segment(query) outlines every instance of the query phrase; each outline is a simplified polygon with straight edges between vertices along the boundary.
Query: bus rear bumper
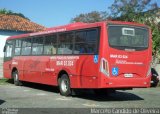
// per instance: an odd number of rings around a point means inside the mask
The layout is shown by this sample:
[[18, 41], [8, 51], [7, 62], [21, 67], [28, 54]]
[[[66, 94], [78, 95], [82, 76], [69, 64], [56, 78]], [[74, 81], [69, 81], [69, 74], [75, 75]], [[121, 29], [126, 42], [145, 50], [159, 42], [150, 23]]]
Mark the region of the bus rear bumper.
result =
[[147, 78], [108, 78], [102, 81], [102, 84], [100, 88], [146, 88], [150, 87], [150, 79], [151, 81], [150, 77], [145, 77]]

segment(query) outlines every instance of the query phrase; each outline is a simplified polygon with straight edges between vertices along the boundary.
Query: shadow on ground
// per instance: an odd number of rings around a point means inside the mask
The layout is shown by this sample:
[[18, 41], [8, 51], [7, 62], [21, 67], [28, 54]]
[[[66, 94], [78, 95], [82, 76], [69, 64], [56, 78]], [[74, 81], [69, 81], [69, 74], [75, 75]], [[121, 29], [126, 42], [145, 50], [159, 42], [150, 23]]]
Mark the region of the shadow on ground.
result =
[[4, 103], [5, 101], [0, 99], [0, 105]]
[[[35, 89], [42, 90], [50, 92], [59, 93], [58, 87], [47, 85], [35, 83], [27, 82], [22, 82], [22, 86], [31, 88]], [[11, 84], [13, 84], [13, 82], [14, 81], [9, 79], [7, 82]], [[14, 86], [15, 85], [13, 85], [13, 86]]]
[[88, 90], [86, 93], [81, 93], [78, 95], [72, 96], [74, 97], [90, 100], [99, 101], [101, 102], [110, 101], [114, 102], [112, 101], [133, 101], [140, 100], [144, 100], [143, 98], [139, 97], [139, 96], [132, 93], [130, 93], [126, 91], [117, 91], [114, 93], [99, 95], [94, 94], [94, 93], [92, 90], [89, 94]]
[[[119, 90], [114, 93], [108, 94], [98, 95], [93, 92], [93, 90], [85, 90], [79, 89], [81, 90], [77, 90], [75, 91], [77, 92], [70, 97], [77, 98], [91, 100], [103, 102], [108, 101], [131, 101], [140, 100], [144, 100], [143, 98], [139, 97], [139, 96], [132, 93], [130, 93], [127, 91], [119, 91]], [[23, 86], [36, 89], [41, 90], [42, 90], [55, 93], [59, 93], [59, 91], [58, 87], [57, 87], [41, 84], [27, 82], [23, 82]], [[8, 84], [9, 83], [13, 84], [13, 81], [12, 80], [8, 80]]]
[[48, 85], [40, 84], [35, 83], [23, 82], [23, 86], [36, 89], [41, 90], [47, 91], [50, 92], [59, 93], [58, 87]]

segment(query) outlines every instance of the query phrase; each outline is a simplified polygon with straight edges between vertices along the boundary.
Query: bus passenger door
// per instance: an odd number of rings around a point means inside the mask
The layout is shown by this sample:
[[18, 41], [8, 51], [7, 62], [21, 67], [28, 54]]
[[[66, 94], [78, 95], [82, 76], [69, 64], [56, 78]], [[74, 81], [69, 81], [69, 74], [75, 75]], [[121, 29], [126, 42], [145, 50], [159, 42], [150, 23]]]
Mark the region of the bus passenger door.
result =
[[3, 52], [4, 50], [4, 59], [3, 68], [4, 72], [2, 73], [4, 73], [4, 77], [9, 78], [11, 78], [11, 69], [12, 71], [11, 67], [12, 69], [12, 64], [13, 50], [13, 45], [14, 41], [13, 40], [10, 40], [6, 41], [6, 43]]

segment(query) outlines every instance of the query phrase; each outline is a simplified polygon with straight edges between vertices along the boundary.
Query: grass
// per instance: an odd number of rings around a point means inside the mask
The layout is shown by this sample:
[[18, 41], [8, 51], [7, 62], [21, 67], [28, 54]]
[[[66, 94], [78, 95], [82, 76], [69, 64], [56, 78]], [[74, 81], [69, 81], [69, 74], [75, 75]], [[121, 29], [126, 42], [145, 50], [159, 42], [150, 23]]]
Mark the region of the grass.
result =
[[1, 79], [0, 80], [0, 85], [10, 84], [8, 82], [8, 79], [3, 78]]

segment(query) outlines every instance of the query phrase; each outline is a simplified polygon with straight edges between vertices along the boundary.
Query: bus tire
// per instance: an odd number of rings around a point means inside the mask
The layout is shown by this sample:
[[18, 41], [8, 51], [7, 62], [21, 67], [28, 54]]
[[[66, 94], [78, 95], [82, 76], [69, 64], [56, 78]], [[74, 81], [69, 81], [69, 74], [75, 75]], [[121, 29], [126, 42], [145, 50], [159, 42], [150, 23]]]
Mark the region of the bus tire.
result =
[[63, 74], [59, 79], [58, 81], [59, 85], [60, 94], [63, 96], [67, 96], [71, 95], [70, 81], [67, 74]]
[[19, 79], [18, 71], [16, 71], [18, 70], [14, 71], [12, 75], [13, 75], [14, 84], [17, 86], [21, 86], [22, 84]]

